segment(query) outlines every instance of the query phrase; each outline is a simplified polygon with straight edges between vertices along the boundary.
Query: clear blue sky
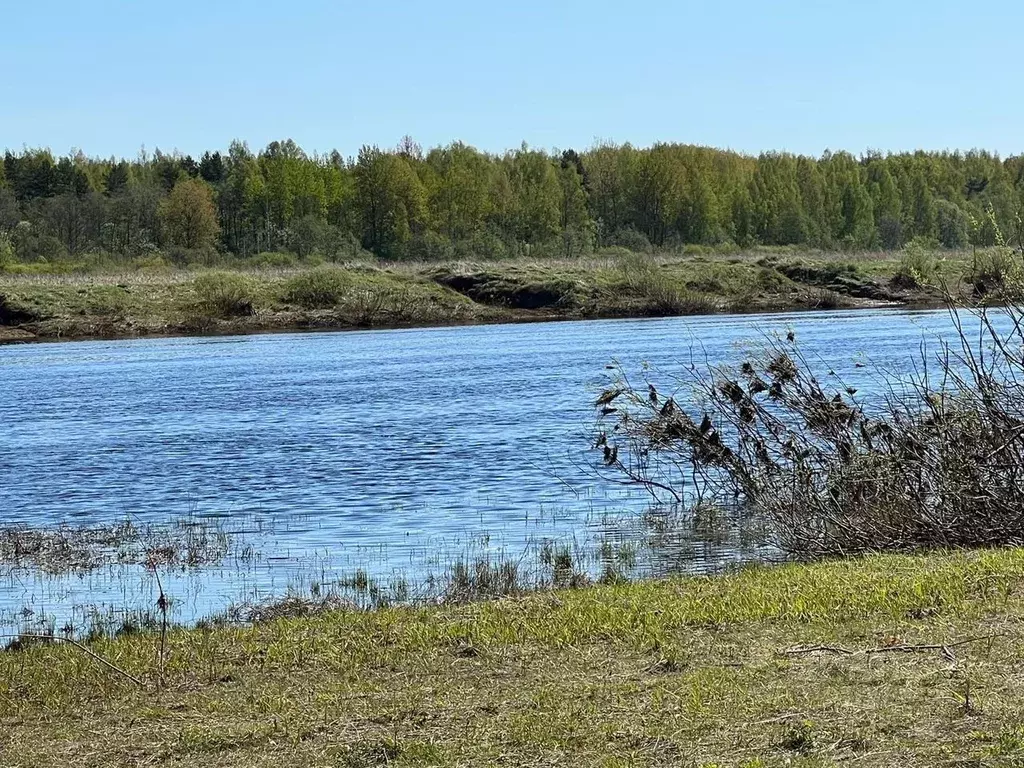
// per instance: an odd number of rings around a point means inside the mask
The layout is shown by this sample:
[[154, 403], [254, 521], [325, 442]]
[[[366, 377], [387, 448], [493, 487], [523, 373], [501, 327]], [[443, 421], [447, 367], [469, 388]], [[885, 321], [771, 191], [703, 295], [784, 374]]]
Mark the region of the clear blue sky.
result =
[[293, 138], [306, 149], [354, 154], [363, 142], [391, 146], [408, 133], [426, 147], [458, 139], [493, 152], [527, 143], [546, 148], [587, 147], [599, 138], [645, 145], [658, 140], [705, 144], [751, 152], [775, 148], [818, 155], [825, 149], [989, 148], [1006, 154], [1024, 151], [1024, 101], [1019, 92], [1023, 71], [1017, 38], [1024, 25], [1024, 5], [1006, 0], [967, 3], [944, 0], [835, 1], [785, 0], [578, 2], [451, 0], [424, 2], [216, 0], [9, 0], [0, 14], [0, 147], [47, 146], [60, 155], [75, 146], [92, 155], [135, 155], [141, 146], [197, 154], [241, 138], [257, 149], [276, 138]]

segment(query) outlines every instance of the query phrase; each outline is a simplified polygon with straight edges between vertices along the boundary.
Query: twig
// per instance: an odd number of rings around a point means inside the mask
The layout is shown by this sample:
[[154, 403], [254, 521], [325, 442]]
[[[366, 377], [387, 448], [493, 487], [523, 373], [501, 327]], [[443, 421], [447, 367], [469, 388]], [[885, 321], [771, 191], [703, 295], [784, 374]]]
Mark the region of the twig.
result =
[[939, 644], [907, 644], [876, 647], [856, 651], [837, 646], [829, 646], [823, 645], [803, 647], [796, 647], [779, 651], [780, 655], [789, 656], [807, 654], [817, 652], [828, 652], [851, 656], [868, 656], [881, 653], [909, 653], [935, 651], [940, 651], [948, 656], [952, 656], [952, 649], [958, 647], [972, 643], [993, 639], [997, 636], [993, 634], [984, 636], [974, 637], [951, 643]]
[[817, 652], [830, 652], [845, 655], [855, 655], [856, 652], [842, 647], [819, 645], [818, 646], [798, 647], [778, 651], [780, 655], [796, 655], [807, 654]]
[[107, 667], [123, 676], [142, 688], [146, 687], [145, 683], [118, 666], [100, 656], [83, 645], [69, 638], [48, 635], [20, 633], [22, 634], [0, 634], [0, 638], [19, 639], [32, 639], [42, 641], [67, 643], [73, 646], [95, 660]]
[[796, 719], [807, 720], [807, 714], [800, 712], [790, 712], [771, 718], [750, 723], [750, 727], [754, 727], [773, 724], [790, 721]]
[[535, 469], [548, 475], [562, 484], [578, 499], [580, 498], [580, 491], [572, 486], [572, 485], [556, 473], [545, 468], [531, 461], [527, 460], [525, 463]]

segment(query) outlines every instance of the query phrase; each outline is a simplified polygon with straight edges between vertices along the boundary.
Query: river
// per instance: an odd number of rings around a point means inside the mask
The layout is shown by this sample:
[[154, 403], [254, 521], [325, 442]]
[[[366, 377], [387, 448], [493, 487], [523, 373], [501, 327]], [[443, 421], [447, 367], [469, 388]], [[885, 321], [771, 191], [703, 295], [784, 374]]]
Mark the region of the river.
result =
[[[852, 311], [527, 324], [361, 332], [75, 342], [0, 347], [0, 521], [6, 526], [94, 526], [124, 520], [159, 526], [172, 519], [215, 520], [221, 532], [254, 541], [214, 567], [175, 569], [164, 578], [178, 594], [175, 617], [184, 621], [215, 612], [239, 597], [256, 600], [325, 582], [359, 567], [384, 582], [402, 577], [417, 583], [466, 552], [514, 555], [540, 540], [554, 539], [582, 549], [611, 534], [619, 542], [650, 504], [647, 495], [600, 476], [596, 452], [589, 451], [594, 399], [614, 358], [633, 373], [646, 363], [670, 373], [695, 353], [712, 362], [735, 360], [764, 334], [794, 329], [804, 353], [864, 388], [874, 367], [904, 368], [924, 340], [950, 331], [946, 312]], [[0, 583], [0, 606], [10, 623], [151, 603], [153, 586], [141, 576], [109, 565], [89, 572], [54, 576], [14, 567]], [[743, 556], [726, 542], [704, 542], [675, 554], [668, 569], [709, 569]]]

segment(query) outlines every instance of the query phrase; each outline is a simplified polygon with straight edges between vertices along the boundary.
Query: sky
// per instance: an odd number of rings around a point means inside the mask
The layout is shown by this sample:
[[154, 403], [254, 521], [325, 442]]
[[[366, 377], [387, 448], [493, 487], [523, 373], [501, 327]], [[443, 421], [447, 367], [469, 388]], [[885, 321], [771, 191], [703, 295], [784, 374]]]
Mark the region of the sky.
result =
[[1024, 21], [1024, 4], [1008, 0], [982, 2], [745, 0], [584, 2], [550, 0], [391, 2], [228, 0], [0, 0], [0, 148], [47, 147], [60, 155], [77, 148], [93, 156], [135, 156], [142, 147], [200, 155], [206, 149], [224, 149], [237, 137], [257, 149], [276, 139], [292, 138], [306, 150], [354, 155], [362, 144], [393, 146], [407, 133], [426, 148], [459, 140], [494, 153], [526, 143], [546, 149], [586, 148], [601, 140], [645, 145], [664, 140], [748, 151], [781, 150], [817, 155], [826, 150], [990, 149], [1005, 155], [1024, 151], [1024, 99], [1017, 94], [1023, 71], [1014, 37]]

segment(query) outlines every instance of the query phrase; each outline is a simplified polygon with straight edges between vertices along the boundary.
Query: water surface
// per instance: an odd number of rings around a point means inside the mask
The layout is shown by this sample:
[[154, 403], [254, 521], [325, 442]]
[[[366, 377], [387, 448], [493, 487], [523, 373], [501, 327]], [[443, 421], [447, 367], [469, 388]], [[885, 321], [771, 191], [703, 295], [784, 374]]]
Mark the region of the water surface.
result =
[[[862, 388], [873, 385], [858, 361], [904, 370], [923, 341], [950, 332], [947, 313], [881, 310], [554, 323], [361, 332], [79, 342], [0, 347], [0, 522], [6, 525], [97, 524], [126, 518], [151, 523], [186, 514], [220, 518], [227, 530], [259, 538], [260, 561], [183, 574], [190, 597], [177, 605], [185, 619], [218, 609], [242, 592], [257, 596], [283, 592], [312, 561], [326, 579], [336, 570], [363, 567], [382, 578], [401, 573], [416, 579], [442, 563], [443, 555], [469, 546], [515, 553], [539, 538], [569, 538], [579, 545], [640, 514], [650, 502], [644, 494], [601, 478], [589, 444], [593, 401], [614, 358], [636, 373], [646, 361], [664, 372], [677, 370], [694, 355], [711, 362], [737, 360], [743, 347], [769, 333], [795, 329], [804, 353]], [[59, 581], [21, 573], [0, 583], [0, 608], [60, 612], [70, 605], [151, 599], [151, 587], [101, 573]], [[672, 560], [674, 567], [706, 567], [735, 554], [720, 548], [692, 550]]]

